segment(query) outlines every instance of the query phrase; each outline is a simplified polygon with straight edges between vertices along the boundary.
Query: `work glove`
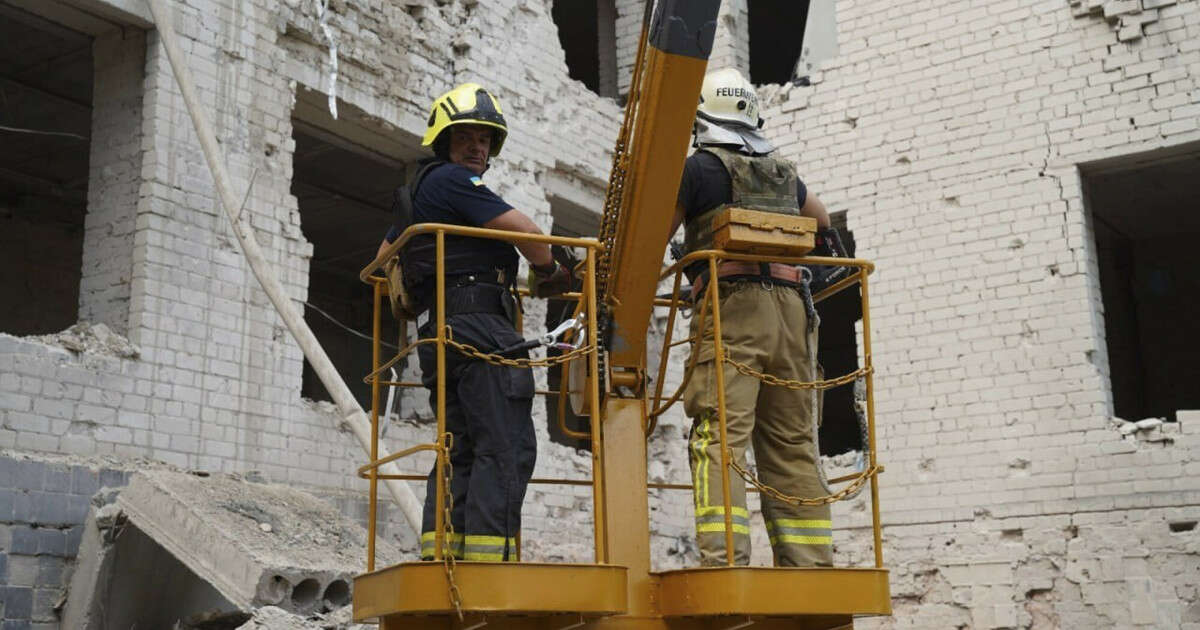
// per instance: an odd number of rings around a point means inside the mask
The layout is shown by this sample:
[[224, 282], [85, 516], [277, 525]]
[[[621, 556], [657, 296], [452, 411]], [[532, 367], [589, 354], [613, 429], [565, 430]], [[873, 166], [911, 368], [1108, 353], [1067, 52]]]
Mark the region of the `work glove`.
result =
[[531, 293], [534, 297], [545, 298], [556, 296], [568, 292], [572, 289], [573, 278], [570, 270], [559, 262], [555, 261], [544, 265], [530, 265], [530, 273], [528, 277], [528, 284]]

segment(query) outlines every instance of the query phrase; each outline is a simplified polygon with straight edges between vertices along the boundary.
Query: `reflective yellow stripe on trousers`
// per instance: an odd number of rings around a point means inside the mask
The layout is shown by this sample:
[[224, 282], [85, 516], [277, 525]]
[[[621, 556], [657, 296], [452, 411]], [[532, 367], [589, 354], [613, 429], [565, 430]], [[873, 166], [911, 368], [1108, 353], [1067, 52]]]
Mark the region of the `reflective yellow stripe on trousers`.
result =
[[508, 560], [516, 561], [516, 539], [511, 537], [480, 535], [466, 535], [464, 542], [464, 552], [463, 559], [469, 561], [482, 561], [499, 562], [505, 560], [505, 552], [508, 551]]
[[[435, 555], [435, 544], [436, 532], [424, 532], [421, 536], [421, 557], [424, 559], [432, 559]], [[463, 556], [464, 538], [463, 534], [455, 533], [449, 536], [449, 545], [451, 554], [455, 557], [461, 559]]]
[[832, 545], [832, 520], [812, 519], [766, 519], [766, 526], [771, 544], [828, 545]]
[[[724, 511], [724, 506], [696, 507], [696, 526], [697, 532], [725, 532]], [[733, 532], [736, 534], [749, 535], [749, 514], [748, 509], [734, 506], [731, 510], [732, 514]]]

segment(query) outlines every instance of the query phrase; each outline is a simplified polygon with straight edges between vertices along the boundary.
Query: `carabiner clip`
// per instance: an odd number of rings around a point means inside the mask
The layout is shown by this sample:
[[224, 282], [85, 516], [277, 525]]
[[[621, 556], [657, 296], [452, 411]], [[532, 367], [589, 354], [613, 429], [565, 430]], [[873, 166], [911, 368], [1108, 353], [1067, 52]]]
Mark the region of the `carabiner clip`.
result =
[[[586, 321], [586, 315], [582, 313], [578, 316], [564, 321], [539, 339], [544, 346], [554, 348], [563, 351], [574, 351], [582, 344], [582, 334]], [[573, 344], [565, 341], [559, 341], [569, 333], [574, 333], [572, 338], [578, 342]]]

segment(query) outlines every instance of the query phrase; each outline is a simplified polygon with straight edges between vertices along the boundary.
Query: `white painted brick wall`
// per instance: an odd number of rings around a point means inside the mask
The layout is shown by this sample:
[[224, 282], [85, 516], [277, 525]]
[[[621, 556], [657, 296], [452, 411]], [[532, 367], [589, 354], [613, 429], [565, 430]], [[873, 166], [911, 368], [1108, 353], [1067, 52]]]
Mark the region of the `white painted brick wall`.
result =
[[[1197, 534], [1170, 531], [1169, 522], [1196, 521], [1200, 507], [1186, 471], [1200, 456], [1194, 433], [1173, 434], [1168, 443], [1121, 437], [1109, 423], [1111, 408], [1098, 278], [1077, 164], [1194, 141], [1200, 58], [1183, 43], [1200, 28], [1200, 6], [1172, 2], [1132, 40], [1101, 18], [1073, 17], [1068, 4], [1013, 1], [981, 7], [963, 4], [856, 2], [838, 3], [840, 56], [826, 62], [811, 87], [766, 88], [768, 131], [831, 210], [846, 210], [861, 255], [877, 261], [872, 294], [880, 447], [887, 470], [882, 483], [886, 559], [892, 570], [897, 616], [865, 627], [1196, 627]], [[844, 558], [870, 561], [868, 517], [861, 499], [834, 511], [839, 528], [838, 551]], [[1114, 553], [1111, 575], [1062, 568]], [[1126, 573], [1127, 556], [1162, 558]], [[1085, 533], [1082, 523], [1101, 516], [1109, 524]], [[1077, 536], [1057, 533], [1064, 527], [1079, 528]]]
[[[810, 87], [764, 87], [768, 132], [832, 211], [847, 210], [861, 255], [877, 260], [872, 296], [886, 550], [898, 615], [865, 627], [1197, 627], [1196, 533], [1169, 531], [1200, 513], [1200, 417], [1186, 415], [1170, 443], [1121, 438], [1109, 424], [1110, 402], [1096, 263], [1076, 164], [1200, 139], [1200, 4], [1141, 1], [1158, 14], [1131, 40], [1100, 15], [1073, 16], [1070, 3], [1017, 0], [987, 4], [846, 0], [838, 3], [840, 55], [825, 62]], [[142, 351], [134, 360], [73, 352], [0, 335], [0, 449], [153, 458], [187, 468], [248, 472], [342, 496], [366, 491], [352, 471], [366, 459], [327, 406], [300, 400], [301, 355], [249, 273], [218, 208], [206, 166], [155, 34], [146, 35], [144, 82], [133, 92], [97, 82], [96, 133], [131, 141], [110, 146], [139, 179], [93, 179], [85, 260], [96, 261], [82, 311], [127, 333]], [[430, 98], [460, 81], [477, 80], [497, 89], [513, 129], [503, 155], [487, 178], [498, 192], [548, 228], [550, 203], [538, 182], [557, 169], [587, 182], [605, 182], [621, 111], [568, 77], [546, 0], [421, 2], [335, 2], [331, 23], [340, 45], [342, 115], [390, 142], [416, 146]], [[175, 4], [179, 31], [239, 189], [258, 171], [246, 209], [262, 245], [293, 297], [305, 297], [311, 245], [303, 240], [296, 200], [290, 194], [293, 106], [311, 90], [325, 91], [327, 53], [309, 2], [196, 0]], [[535, 486], [526, 501], [524, 538], [529, 558], [590, 560], [590, 496], [586, 488]], [[687, 492], [661, 491], [652, 500], [654, 565], [667, 568], [695, 562]], [[685, 418], [667, 416], [649, 447], [654, 481], [686, 482]], [[869, 563], [869, 511], [862, 498], [836, 507], [838, 562]], [[538, 477], [584, 477], [588, 456], [549, 443], [540, 410]], [[640, 2], [617, 0], [618, 78], [625, 92], [641, 20]], [[387, 439], [398, 446], [431, 439], [428, 412], [410, 399]], [[746, 51], [739, 2], [727, 6], [714, 55], [724, 63]], [[755, 528], [755, 561], [768, 560], [761, 526]], [[93, 172], [113, 156], [94, 141]], [[98, 228], [126, 217], [133, 225], [108, 233]], [[430, 461], [417, 458], [401, 466], [424, 473]], [[390, 532], [412, 545], [392, 513]]]
[[[301, 356], [245, 265], [215, 199], [210, 176], [155, 32], [142, 43], [110, 44], [98, 54], [96, 174], [110, 162], [141, 179], [93, 177], [89, 254], [98, 267], [84, 302], [90, 316], [128, 334], [142, 351], [135, 360], [73, 353], [33, 341], [0, 336], [0, 373], [17, 375], [0, 388], [0, 448], [152, 458], [183, 467], [234, 472], [256, 470], [270, 479], [328, 489], [365, 489], [352, 473], [365, 459], [351, 435], [339, 429], [331, 408], [300, 400]], [[431, 98], [457, 83], [473, 79], [494, 88], [503, 103], [512, 129], [502, 157], [487, 177], [495, 190], [549, 229], [550, 203], [537, 181], [555, 169], [599, 187], [605, 179], [621, 110], [609, 99], [600, 99], [569, 78], [547, 2], [429, 4], [337, 4], [330, 20], [340, 46], [343, 113], [416, 149]], [[326, 90], [327, 54], [310, 3], [201, 2], [173, 5], [189, 62], [239, 190], [258, 172], [245, 209], [265, 251], [292, 296], [304, 298], [311, 246], [301, 237], [296, 199], [290, 195], [292, 110], [298, 90]], [[562, 509], [566, 505], [590, 506], [590, 498], [569, 487], [538, 487], [527, 504], [527, 541], [552, 528], [573, 539], [588, 540], [591, 515]], [[539, 476], [580, 478], [587, 475], [591, 457], [549, 443], [539, 410]], [[408, 423], [390, 427], [388, 440], [401, 445], [432, 440], [431, 425]], [[402, 467], [424, 473], [430, 462], [416, 458]], [[566, 560], [590, 559], [590, 548], [572, 549]], [[105, 116], [113, 117], [113, 140], [106, 140]]]
[[116, 30], [95, 39], [93, 50], [95, 71], [89, 165], [88, 211], [85, 217], [83, 260], [80, 284], [80, 319], [104, 324], [123, 334], [128, 328], [131, 272], [135, 233], [134, 226], [138, 197], [143, 116], [141, 83], [146, 49], [145, 36], [134, 28], [126, 32]]

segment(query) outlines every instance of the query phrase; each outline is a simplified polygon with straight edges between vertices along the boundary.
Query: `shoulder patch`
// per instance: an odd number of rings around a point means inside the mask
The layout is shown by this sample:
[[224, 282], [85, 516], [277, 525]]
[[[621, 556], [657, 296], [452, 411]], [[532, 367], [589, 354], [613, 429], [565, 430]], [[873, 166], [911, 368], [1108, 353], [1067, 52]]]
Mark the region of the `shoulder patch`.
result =
[[480, 176], [473, 176], [468, 179], [476, 186], [480, 186], [484, 184]]

